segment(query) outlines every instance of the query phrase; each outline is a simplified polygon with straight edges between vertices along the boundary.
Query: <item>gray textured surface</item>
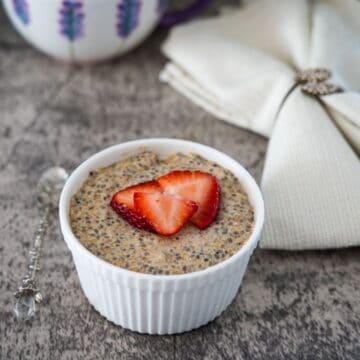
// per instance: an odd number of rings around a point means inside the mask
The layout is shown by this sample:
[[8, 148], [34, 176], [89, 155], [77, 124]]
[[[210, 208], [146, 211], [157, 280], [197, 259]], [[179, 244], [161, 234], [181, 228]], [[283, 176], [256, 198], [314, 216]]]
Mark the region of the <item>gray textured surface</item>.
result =
[[55, 221], [45, 245], [39, 285], [45, 296], [44, 305], [33, 321], [25, 325], [16, 322], [12, 313], [13, 293], [26, 267], [26, 256], [37, 221], [33, 198], [37, 179], [42, 171], [54, 162], [72, 169], [91, 154], [111, 144], [140, 137], [167, 136], [191, 139], [216, 147], [243, 163], [259, 181], [267, 143], [265, 139], [216, 120], [158, 81], [157, 75], [165, 61], [157, 50], [165, 34], [157, 32], [142, 46], [126, 57], [101, 66], [88, 68], [62, 67], [29, 47], [15, 34], [0, 11], [0, 224], [1, 228], [0, 249], [0, 359], [80, 359], [84, 358], [159, 359], [360, 359], [360, 249], [333, 251], [292, 253], [284, 252], [256, 251], [250, 264], [241, 289], [235, 300], [223, 315], [207, 326], [183, 335], [171, 336], [145, 336], [127, 331], [108, 322], [91, 307], [82, 293], [70, 254], [62, 239]]

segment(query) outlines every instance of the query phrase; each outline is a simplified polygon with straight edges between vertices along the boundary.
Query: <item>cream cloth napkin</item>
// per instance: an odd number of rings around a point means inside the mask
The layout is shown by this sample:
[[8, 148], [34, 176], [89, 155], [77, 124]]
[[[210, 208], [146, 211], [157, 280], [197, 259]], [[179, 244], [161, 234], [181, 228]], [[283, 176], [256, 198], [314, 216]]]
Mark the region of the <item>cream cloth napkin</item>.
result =
[[[360, 148], [360, 2], [353, 0], [300, 1], [296, 0], [253, 1], [243, 9], [227, 12], [217, 17], [193, 22], [174, 28], [163, 47], [163, 51], [170, 60], [160, 75], [161, 80], [167, 82], [194, 102], [221, 119], [254, 131], [270, 138], [262, 181], [266, 212], [266, 221], [260, 245], [265, 248], [290, 249], [308, 249], [333, 248], [360, 245], [360, 163], [357, 154]], [[295, 72], [318, 67], [330, 69], [333, 74], [329, 81], [345, 88], [344, 92], [314, 98], [302, 92], [299, 86], [295, 87]]]

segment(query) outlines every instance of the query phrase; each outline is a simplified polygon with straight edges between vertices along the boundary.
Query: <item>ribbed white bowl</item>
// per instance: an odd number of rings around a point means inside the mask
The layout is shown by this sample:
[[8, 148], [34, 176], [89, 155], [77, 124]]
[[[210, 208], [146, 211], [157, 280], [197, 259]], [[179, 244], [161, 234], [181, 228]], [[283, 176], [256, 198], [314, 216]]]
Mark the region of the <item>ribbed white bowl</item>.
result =
[[[61, 194], [59, 211], [61, 228], [65, 240], [72, 254], [83, 290], [92, 305], [109, 320], [128, 329], [149, 334], [172, 334], [191, 330], [207, 323], [215, 318], [231, 303], [239, 288], [250, 257], [258, 242], [264, 219], [264, 208], [261, 193], [256, 183], [249, 173], [238, 163], [226, 155], [212, 148], [192, 142], [173, 139], [144, 139], [125, 143], [108, 148], [92, 156], [78, 167], [69, 178]], [[251, 236], [243, 247], [230, 258], [216, 265], [200, 271], [179, 275], [153, 275], [134, 272], [117, 267], [100, 259], [87, 250], [72, 233], [68, 215], [71, 196], [76, 192], [91, 170], [108, 165], [135, 154], [144, 147], [162, 156], [177, 152], [196, 153], [230, 170], [242, 183], [255, 210], [255, 226]]]

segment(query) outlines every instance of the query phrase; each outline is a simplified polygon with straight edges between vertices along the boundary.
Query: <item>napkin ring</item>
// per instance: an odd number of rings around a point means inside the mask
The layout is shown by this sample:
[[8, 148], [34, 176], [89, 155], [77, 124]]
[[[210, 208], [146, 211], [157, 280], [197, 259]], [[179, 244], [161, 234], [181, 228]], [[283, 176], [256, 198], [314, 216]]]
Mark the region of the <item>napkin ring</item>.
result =
[[340, 86], [327, 81], [331, 76], [332, 74], [330, 70], [323, 68], [314, 68], [312, 69], [308, 69], [301, 71], [297, 72], [295, 78], [296, 84], [301, 85], [301, 90], [305, 93], [317, 97], [342, 92], [345, 90]]

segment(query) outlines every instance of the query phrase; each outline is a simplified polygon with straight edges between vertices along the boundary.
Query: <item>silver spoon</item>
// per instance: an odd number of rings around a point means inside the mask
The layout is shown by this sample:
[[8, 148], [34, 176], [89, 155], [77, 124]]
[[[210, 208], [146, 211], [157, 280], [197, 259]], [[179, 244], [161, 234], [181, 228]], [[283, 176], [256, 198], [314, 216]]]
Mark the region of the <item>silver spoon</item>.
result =
[[49, 216], [52, 211], [57, 209], [59, 200], [60, 193], [68, 176], [66, 170], [60, 167], [51, 167], [43, 173], [38, 183], [37, 190], [37, 198], [41, 216], [35, 235], [33, 246], [29, 253], [29, 262], [27, 274], [22, 280], [22, 284], [15, 294], [16, 302], [14, 308], [15, 315], [20, 320], [27, 320], [31, 319], [35, 312], [36, 308], [36, 303], [40, 303], [43, 298], [37, 287], [36, 280], [36, 274], [39, 269], [39, 260], [41, 253], [43, 239], [49, 222]]

